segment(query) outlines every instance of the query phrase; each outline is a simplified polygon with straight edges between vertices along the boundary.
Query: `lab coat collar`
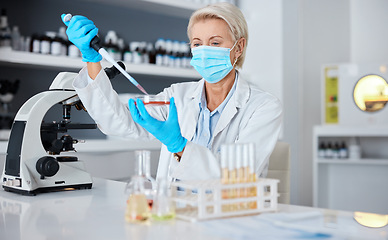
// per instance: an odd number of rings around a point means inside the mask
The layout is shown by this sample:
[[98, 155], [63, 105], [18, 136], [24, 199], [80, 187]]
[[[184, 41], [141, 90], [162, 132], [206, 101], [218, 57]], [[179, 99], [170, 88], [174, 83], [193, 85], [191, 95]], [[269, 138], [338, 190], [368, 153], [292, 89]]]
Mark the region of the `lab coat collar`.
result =
[[[250, 96], [250, 88], [248, 83], [243, 79], [238, 72], [238, 76], [237, 82], [236, 89], [233, 95], [225, 107], [218, 122], [214, 132], [212, 142], [214, 137], [226, 127], [237, 112], [237, 108], [241, 108], [248, 100]], [[182, 135], [189, 140], [191, 140], [195, 133], [197, 123], [200, 109], [198, 102], [200, 98], [200, 95], [204, 86], [204, 79], [201, 79], [198, 83], [196, 87], [193, 91], [191, 95], [188, 95], [188, 102], [187, 106], [191, 111], [185, 111], [189, 114], [184, 118], [187, 119], [186, 124], [181, 125], [182, 131]]]
[[198, 120], [200, 109], [200, 107], [198, 103], [198, 99], [199, 95], [201, 92], [204, 85], [204, 79], [201, 79], [198, 83], [195, 89], [193, 89], [192, 94], [187, 96], [187, 100], [186, 98], [187, 103], [185, 107], [186, 108], [190, 109], [184, 112], [188, 113], [183, 117], [185, 120], [185, 124], [180, 124], [181, 128], [182, 134], [187, 140], [191, 140], [194, 136]]
[[235, 105], [235, 107], [240, 108], [245, 105], [248, 101], [250, 97], [251, 93], [251, 90], [249, 85], [248, 82], [241, 78], [241, 74], [239, 72], [238, 76], [238, 80], [235, 93], [234, 92], [234, 96], [232, 96], [232, 99], [234, 99]]
[[240, 77], [240, 74], [238, 74], [236, 89], [232, 97], [231, 98], [228, 102], [223, 111], [217, 124], [213, 134], [212, 143], [217, 134], [219, 133], [227, 126], [238, 111], [238, 108], [240, 108], [245, 105], [248, 100], [249, 100], [250, 94], [250, 88], [248, 82], [247, 82]]

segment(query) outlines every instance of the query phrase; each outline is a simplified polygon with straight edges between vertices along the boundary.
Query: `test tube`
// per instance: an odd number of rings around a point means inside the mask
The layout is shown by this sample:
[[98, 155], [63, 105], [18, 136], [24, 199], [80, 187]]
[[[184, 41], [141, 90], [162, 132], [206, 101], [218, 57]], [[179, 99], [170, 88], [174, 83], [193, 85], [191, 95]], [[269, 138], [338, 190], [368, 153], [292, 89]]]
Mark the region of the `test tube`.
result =
[[[253, 143], [251, 143], [248, 145], [249, 157], [249, 181], [252, 182], [257, 182], [257, 177], [255, 171], [255, 147]], [[250, 191], [249, 196], [256, 197], [257, 195], [257, 187], [255, 186], [250, 189]], [[254, 202], [249, 203], [249, 208], [254, 209], [258, 208], [257, 207], [257, 201], [252, 201]]]
[[221, 148], [221, 157], [220, 155], [221, 161], [221, 183], [223, 184], [227, 184], [229, 183], [228, 164], [228, 146], [226, 145], [222, 145]]
[[[221, 148], [221, 157], [220, 155], [221, 161], [221, 183], [224, 184], [228, 184], [229, 182], [229, 178], [228, 159], [228, 145], [222, 145]], [[222, 189], [221, 194], [222, 199], [227, 199], [229, 196], [228, 190], [223, 190]], [[221, 206], [222, 212], [226, 212], [229, 211], [229, 206], [230, 205], [224, 204]]]
[[[243, 171], [244, 177], [243, 182], [248, 183], [249, 181], [249, 145], [247, 144], [243, 144], [242, 148], [243, 155], [242, 153]], [[243, 197], [249, 197], [249, 188], [244, 188], [241, 190], [243, 190], [242, 195], [243, 193]], [[244, 208], [242, 209], [248, 209], [248, 203], [244, 203], [242, 207]]]
[[[230, 184], [234, 184], [237, 183], [237, 178], [236, 159], [236, 145], [234, 144], [230, 144], [228, 150], [229, 148], [228, 155], [228, 160], [229, 178], [229, 182]], [[232, 188], [230, 189], [229, 190], [229, 198], [236, 198], [237, 196], [237, 190], [236, 188]], [[231, 211], [235, 211], [236, 209], [236, 204], [230, 204], [229, 206], [229, 210]]]

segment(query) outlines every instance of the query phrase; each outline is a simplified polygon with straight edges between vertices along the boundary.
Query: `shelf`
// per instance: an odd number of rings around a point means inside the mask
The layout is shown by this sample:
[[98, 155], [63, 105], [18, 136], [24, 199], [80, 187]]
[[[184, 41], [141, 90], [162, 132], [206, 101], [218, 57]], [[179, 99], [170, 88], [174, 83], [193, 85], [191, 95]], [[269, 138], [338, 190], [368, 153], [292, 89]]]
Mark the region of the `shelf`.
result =
[[176, 0], [108, 0], [83, 0], [86, 1], [96, 3], [107, 4], [130, 9], [135, 9], [148, 12], [164, 15], [185, 18], [187, 19], [191, 16], [192, 12], [199, 8], [206, 6], [206, 3], [196, 3], [192, 1]]
[[314, 132], [316, 136], [323, 137], [339, 137], [352, 136], [375, 137], [384, 137], [388, 136], [388, 123], [387, 126], [349, 126], [335, 125], [315, 126], [314, 128]]
[[[25, 66], [36, 67], [40, 67], [56, 69], [66, 69], [79, 70], [86, 65], [80, 58], [73, 58], [62, 56], [56, 56], [33, 53], [27, 52], [17, 51], [13, 51], [11, 48], [0, 48], [0, 63], [5, 64]], [[127, 71], [131, 74], [138, 74], [158, 76], [174, 77], [194, 79], [201, 79], [200, 75], [193, 69], [177, 68], [159, 66], [152, 64], [135, 64], [124, 62]], [[106, 61], [102, 61], [102, 66], [105, 67], [112, 65]]]
[[318, 162], [320, 164], [341, 164], [360, 165], [388, 165], [388, 159], [369, 159], [365, 158], [365, 159], [323, 159], [318, 159], [317, 163]]

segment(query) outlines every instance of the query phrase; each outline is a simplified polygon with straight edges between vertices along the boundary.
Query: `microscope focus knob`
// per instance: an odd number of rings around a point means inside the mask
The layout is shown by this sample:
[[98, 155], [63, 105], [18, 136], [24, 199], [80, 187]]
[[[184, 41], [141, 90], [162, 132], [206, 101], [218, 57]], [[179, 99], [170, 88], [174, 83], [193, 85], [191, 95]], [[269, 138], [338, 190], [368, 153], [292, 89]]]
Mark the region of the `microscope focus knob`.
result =
[[53, 176], [58, 172], [59, 168], [59, 164], [56, 159], [56, 158], [48, 156], [44, 156], [46, 157], [42, 157], [37, 161], [36, 166], [36, 168], [37, 172], [41, 174], [41, 176], [49, 177]]

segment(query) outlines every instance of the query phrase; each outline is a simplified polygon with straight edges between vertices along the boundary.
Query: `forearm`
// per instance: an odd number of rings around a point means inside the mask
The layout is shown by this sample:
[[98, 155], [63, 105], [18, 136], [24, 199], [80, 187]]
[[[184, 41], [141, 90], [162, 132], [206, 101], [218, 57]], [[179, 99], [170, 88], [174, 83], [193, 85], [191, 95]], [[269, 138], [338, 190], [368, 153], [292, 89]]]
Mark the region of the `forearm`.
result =
[[97, 76], [101, 70], [102, 68], [101, 63], [99, 62], [87, 62], [87, 68], [89, 77], [94, 80]]

